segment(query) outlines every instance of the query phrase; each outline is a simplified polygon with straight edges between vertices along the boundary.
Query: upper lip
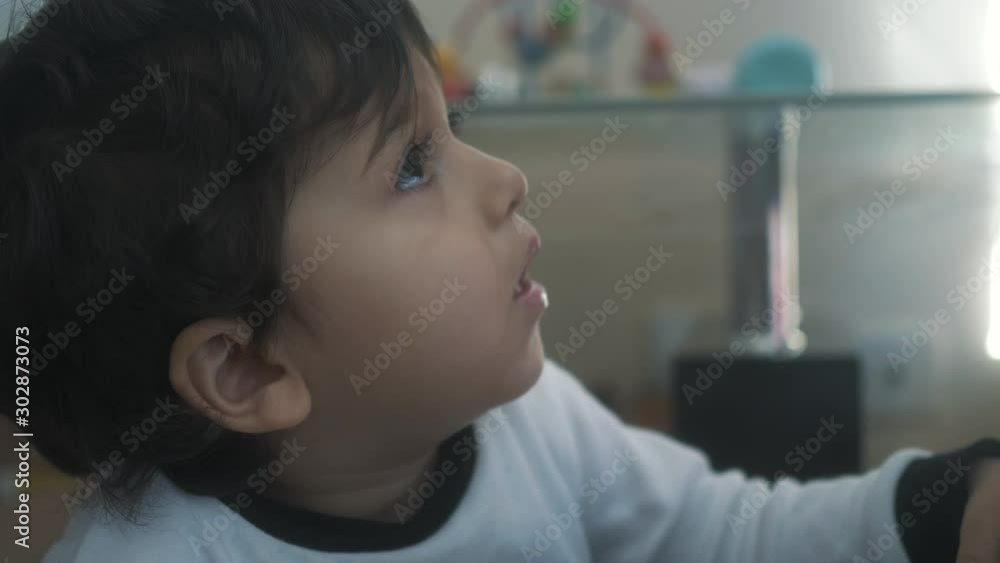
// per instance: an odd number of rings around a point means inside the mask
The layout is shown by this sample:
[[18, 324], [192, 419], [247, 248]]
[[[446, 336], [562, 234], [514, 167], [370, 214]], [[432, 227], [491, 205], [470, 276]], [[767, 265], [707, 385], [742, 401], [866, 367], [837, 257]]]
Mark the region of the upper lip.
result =
[[519, 283], [525, 276], [532, 259], [541, 247], [541, 239], [536, 230], [532, 227], [528, 226], [527, 228], [530, 229], [530, 235], [524, 261], [521, 269], [518, 273], [518, 277], [517, 282]]

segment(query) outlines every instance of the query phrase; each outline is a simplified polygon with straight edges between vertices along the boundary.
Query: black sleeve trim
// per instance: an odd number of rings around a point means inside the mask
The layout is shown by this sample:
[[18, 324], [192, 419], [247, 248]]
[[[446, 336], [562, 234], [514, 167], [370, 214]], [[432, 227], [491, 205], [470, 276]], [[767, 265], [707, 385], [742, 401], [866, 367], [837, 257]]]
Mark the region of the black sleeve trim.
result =
[[893, 526], [901, 536], [906, 552], [911, 563], [954, 561], [957, 556], [961, 523], [969, 494], [968, 485], [972, 468], [977, 461], [989, 458], [1000, 458], [1000, 441], [992, 439], [983, 439], [966, 448], [914, 461], [904, 470], [897, 484], [895, 500], [896, 521]]

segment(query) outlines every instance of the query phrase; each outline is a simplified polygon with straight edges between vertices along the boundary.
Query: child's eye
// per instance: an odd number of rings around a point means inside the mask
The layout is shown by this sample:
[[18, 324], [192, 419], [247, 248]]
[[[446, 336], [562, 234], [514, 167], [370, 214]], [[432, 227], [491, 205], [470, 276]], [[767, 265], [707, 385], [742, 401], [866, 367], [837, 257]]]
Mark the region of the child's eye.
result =
[[428, 170], [432, 167], [428, 161], [429, 153], [428, 141], [420, 143], [411, 143], [404, 152], [401, 164], [396, 176], [394, 187], [394, 193], [404, 193], [414, 191], [428, 184], [434, 175]]

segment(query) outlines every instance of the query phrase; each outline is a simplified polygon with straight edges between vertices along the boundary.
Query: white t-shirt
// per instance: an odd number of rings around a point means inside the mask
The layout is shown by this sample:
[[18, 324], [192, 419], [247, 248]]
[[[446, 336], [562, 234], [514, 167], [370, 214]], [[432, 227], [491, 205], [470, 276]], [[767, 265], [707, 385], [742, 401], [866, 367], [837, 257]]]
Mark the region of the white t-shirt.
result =
[[[548, 359], [538, 383], [520, 398], [491, 411], [454, 439], [446, 464], [410, 494], [409, 505], [427, 502], [409, 523], [368, 526], [298, 510], [271, 512], [255, 525], [249, 508], [238, 514], [220, 499], [188, 495], [159, 473], [145, 498], [148, 520], [140, 526], [109, 518], [94, 505], [75, 512], [61, 540], [48, 553], [43, 563], [315, 563], [570, 562], [629, 563], [660, 562], [845, 562], [865, 560], [873, 545], [879, 545], [880, 563], [908, 562], [903, 544], [886, 542], [888, 526], [895, 522], [894, 504], [895, 484], [906, 464], [927, 453], [911, 449], [894, 454], [878, 469], [863, 475], [800, 484], [788, 478], [773, 486], [735, 472], [714, 473], [703, 455], [662, 434], [625, 425], [560, 366]], [[249, 507], [257, 509], [271, 502], [249, 492]], [[398, 513], [409, 519], [409, 507], [397, 505]], [[405, 528], [422, 521], [413, 533]], [[274, 533], [261, 531], [274, 525]]]

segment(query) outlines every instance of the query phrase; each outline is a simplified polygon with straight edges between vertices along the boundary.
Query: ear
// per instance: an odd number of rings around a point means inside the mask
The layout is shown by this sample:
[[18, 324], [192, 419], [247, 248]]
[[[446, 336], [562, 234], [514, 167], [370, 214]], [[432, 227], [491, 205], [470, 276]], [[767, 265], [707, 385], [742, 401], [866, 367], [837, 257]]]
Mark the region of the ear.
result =
[[171, 350], [169, 372], [170, 384], [188, 404], [223, 427], [243, 433], [262, 433], [285, 429], [298, 425], [307, 417], [311, 408], [311, 396], [303, 378], [289, 363], [260, 357], [249, 348], [245, 339], [239, 338], [239, 323], [234, 319], [214, 318], [199, 321], [188, 326], [175, 339]]

